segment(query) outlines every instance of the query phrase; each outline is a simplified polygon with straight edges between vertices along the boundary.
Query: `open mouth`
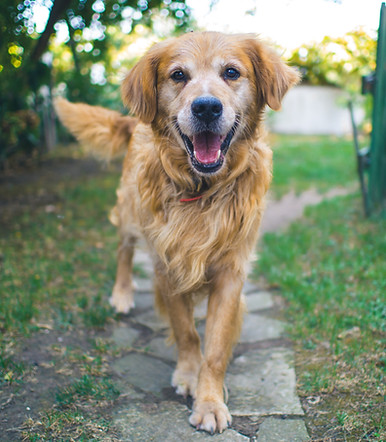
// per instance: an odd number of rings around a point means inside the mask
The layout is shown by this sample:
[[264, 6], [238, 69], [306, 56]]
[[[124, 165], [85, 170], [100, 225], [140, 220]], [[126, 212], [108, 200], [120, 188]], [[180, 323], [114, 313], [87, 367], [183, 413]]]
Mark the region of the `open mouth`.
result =
[[213, 174], [220, 170], [224, 163], [225, 156], [229, 148], [230, 143], [236, 131], [237, 124], [236, 122], [226, 136], [222, 136], [218, 134], [208, 131], [204, 131], [189, 137], [182, 132], [178, 126], [178, 129], [183, 140], [187, 151], [190, 157], [193, 168], [197, 171], [203, 174]]

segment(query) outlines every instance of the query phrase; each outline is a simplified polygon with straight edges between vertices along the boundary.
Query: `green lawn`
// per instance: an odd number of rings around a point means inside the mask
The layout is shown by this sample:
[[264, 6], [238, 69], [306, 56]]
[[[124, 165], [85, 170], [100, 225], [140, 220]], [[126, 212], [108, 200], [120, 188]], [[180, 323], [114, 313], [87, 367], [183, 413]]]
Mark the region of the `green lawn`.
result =
[[[334, 440], [386, 440], [384, 417], [384, 391], [386, 312], [385, 296], [386, 290], [386, 220], [364, 218], [361, 197], [357, 192], [346, 197], [338, 197], [306, 210], [305, 218], [295, 223], [284, 233], [266, 234], [259, 245], [259, 259], [254, 272], [256, 278], [264, 277], [286, 300], [286, 318], [291, 325], [287, 328], [295, 344], [299, 394], [307, 411], [307, 421], [311, 435], [316, 439], [330, 437]], [[280, 137], [275, 152], [273, 191], [278, 196], [293, 188], [299, 191], [313, 186], [322, 191], [336, 185], [351, 187], [356, 176], [353, 152], [347, 141], [323, 138], [307, 147], [309, 139], [289, 138], [283, 141]]]
[[5, 235], [0, 238], [0, 247], [3, 258], [0, 282], [2, 289], [2, 301], [0, 305], [0, 328], [7, 331], [18, 331], [27, 332], [40, 321], [49, 320], [59, 326], [73, 325], [78, 321], [88, 322], [92, 325], [102, 325], [111, 312], [105, 301], [100, 299], [111, 289], [115, 270], [114, 259], [117, 242], [116, 231], [107, 218], [109, 208], [113, 207], [115, 200], [115, 190], [118, 180], [117, 174], [107, 173], [102, 176], [82, 179], [49, 189], [54, 195], [57, 202], [53, 205], [33, 206], [13, 219], [12, 225], [4, 226]]
[[[95, 333], [116, 319], [107, 302], [114, 280], [117, 238], [115, 229], [106, 218], [115, 201], [115, 191], [119, 178], [119, 169], [113, 168], [77, 176], [45, 179], [43, 169], [41, 179], [32, 185], [27, 181], [0, 189], [7, 200], [0, 215], [0, 404], [6, 404], [10, 396], [17, 405], [21, 391], [36, 384], [34, 362], [24, 354], [29, 350], [23, 344], [25, 339], [37, 349], [46, 348], [50, 358], [46, 369], [52, 373], [41, 380], [53, 389], [60, 375], [66, 384], [50, 396], [51, 405], [42, 410], [39, 417], [24, 422], [24, 438], [31, 440], [69, 440], [75, 436], [80, 440], [96, 440], [109, 434], [108, 415], [111, 404], [119, 394], [108, 380], [108, 364], [114, 350]], [[265, 235], [260, 244], [260, 258], [255, 270], [256, 277], [264, 277], [286, 300], [289, 331], [294, 340], [299, 387], [310, 431], [315, 439], [334, 434], [337, 440], [386, 440], [381, 406], [383, 390], [382, 379], [385, 363], [382, 351], [385, 334], [385, 223], [378, 220], [364, 220], [362, 212], [360, 195], [355, 194], [334, 199], [307, 211], [305, 219], [297, 222], [285, 233]], [[336, 186], [353, 187], [356, 183], [355, 158], [351, 141], [334, 137], [315, 137], [273, 136], [271, 142], [274, 148], [274, 167], [273, 194], [278, 197], [293, 189], [299, 192], [313, 186], [322, 192]], [[46, 329], [51, 336], [74, 338], [67, 345], [41, 343]], [[23, 202], [15, 212], [12, 208], [12, 200]], [[60, 159], [55, 156], [56, 165], [60, 168]], [[13, 409], [5, 407], [2, 413]]]
[[[27, 180], [3, 189], [7, 204], [1, 214], [0, 260], [0, 404], [4, 405], [1, 414], [15, 433], [7, 433], [8, 440], [21, 437], [25, 440], [113, 440], [114, 432], [109, 423], [109, 412], [119, 393], [109, 378], [109, 362], [115, 350], [99, 336], [102, 329], [117, 318], [107, 302], [114, 281], [117, 240], [116, 229], [108, 222], [108, 213], [115, 203], [115, 192], [119, 179], [119, 170], [100, 170], [99, 165], [74, 178], [72, 170], [64, 160], [63, 167], [67, 167], [64, 178], [56, 180], [54, 172], [48, 178], [44, 169], [40, 170], [41, 177], [31, 183]], [[54, 158], [54, 165], [60, 172], [63, 161]], [[28, 418], [24, 404], [27, 399], [31, 411]], [[21, 201], [21, 208], [17, 203], [13, 209], [14, 201]], [[38, 386], [39, 394], [27, 393], [36, 391]]]
[[276, 196], [280, 197], [292, 189], [298, 192], [314, 187], [323, 193], [333, 187], [341, 186], [345, 187], [356, 183], [357, 179], [355, 157], [353, 143], [350, 138], [343, 138], [323, 136], [277, 136], [271, 136], [270, 143], [273, 149], [274, 168], [272, 190]]

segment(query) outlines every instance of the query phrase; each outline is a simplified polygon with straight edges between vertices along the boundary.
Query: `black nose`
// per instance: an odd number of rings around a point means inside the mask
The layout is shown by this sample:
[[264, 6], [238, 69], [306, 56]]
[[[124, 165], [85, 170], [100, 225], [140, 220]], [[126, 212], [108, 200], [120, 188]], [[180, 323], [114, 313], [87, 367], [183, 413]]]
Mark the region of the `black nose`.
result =
[[191, 110], [194, 116], [205, 123], [209, 123], [219, 118], [222, 114], [223, 108], [221, 101], [214, 97], [199, 97], [193, 101], [191, 106]]

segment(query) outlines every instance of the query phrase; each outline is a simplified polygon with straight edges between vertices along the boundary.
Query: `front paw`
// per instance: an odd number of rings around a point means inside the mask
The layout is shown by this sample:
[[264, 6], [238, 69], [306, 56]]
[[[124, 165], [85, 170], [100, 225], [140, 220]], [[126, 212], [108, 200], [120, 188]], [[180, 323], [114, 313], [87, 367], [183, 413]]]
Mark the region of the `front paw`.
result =
[[114, 308], [117, 313], [128, 314], [131, 309], [135, 307], [134, 300], [133, 287], [123, 287], [117, 284], [116, 283], [113, 289], [112, 295], [109, 300], [110, 305]]
[[194, 405], [192, 414], [189, 419], [190, 424], [200, 430], [206, 431], [211, 434], [214, 434], [217, 430], [220, 434], [229, 426], [231, 425], [232, 419], [227, 407], [222, 401], [198, 401]]

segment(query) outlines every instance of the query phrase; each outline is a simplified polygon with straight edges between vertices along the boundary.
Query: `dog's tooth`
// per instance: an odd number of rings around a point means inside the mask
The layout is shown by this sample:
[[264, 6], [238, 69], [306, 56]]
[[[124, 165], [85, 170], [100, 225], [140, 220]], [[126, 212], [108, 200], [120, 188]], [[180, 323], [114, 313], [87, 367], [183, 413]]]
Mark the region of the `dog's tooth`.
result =
[[216, 160], [217, 162], [219, 159], [221, 154], [221, 150], [218, 150]]
[[193, 152], [195, 158], [197, 159], [197, 155], [195, 149]]

